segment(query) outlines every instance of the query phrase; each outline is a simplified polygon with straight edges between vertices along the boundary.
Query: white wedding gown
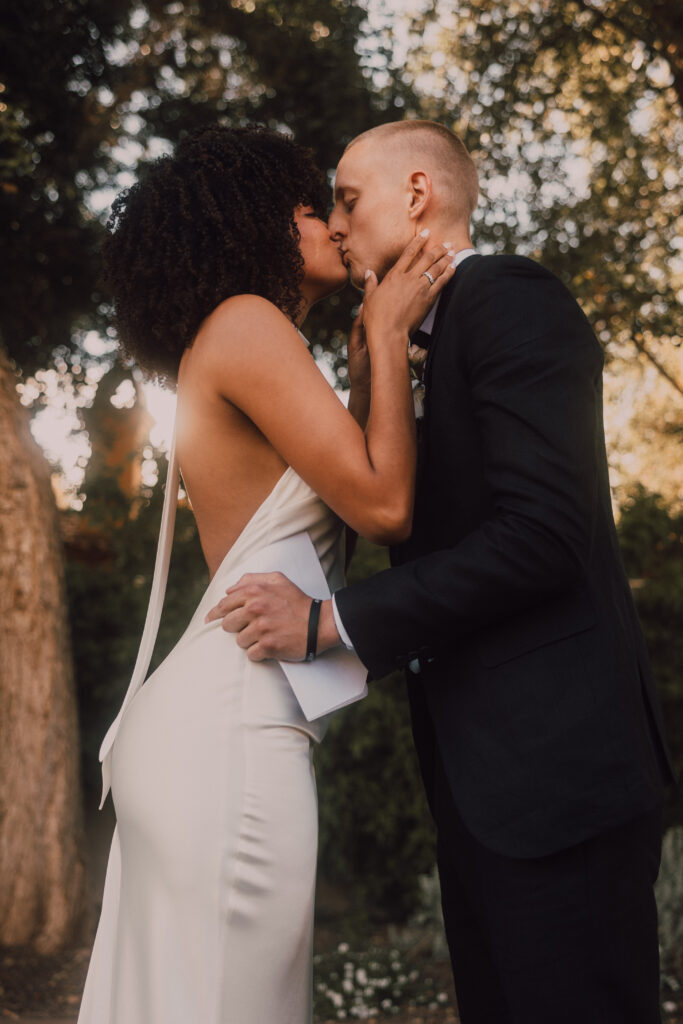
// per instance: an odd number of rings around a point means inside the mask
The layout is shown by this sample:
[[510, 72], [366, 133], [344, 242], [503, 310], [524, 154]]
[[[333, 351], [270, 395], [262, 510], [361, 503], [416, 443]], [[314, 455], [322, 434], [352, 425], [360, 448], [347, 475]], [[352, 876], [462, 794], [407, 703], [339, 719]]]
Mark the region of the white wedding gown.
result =
[[240, 567], [265, 546], [307, 530], [332, 590], [343, 584], [342, 524], [298, 475], [289, 467], [244, 529], [213, 578], [182, 639], [143, 686], [133, 687], [113, 728], [104, 771], [109, 772], [117, 819], [107, 872], [102, 910], [78, 1020], [79, 1024], [311, 1024], [312, 933], [317, 842], [317, 803], [310, 749], [325, 731], [325, 720], [306, 721], [278, 662], [252, 663], [218, 621], [205, 625], [204, 615], [242, 574]]

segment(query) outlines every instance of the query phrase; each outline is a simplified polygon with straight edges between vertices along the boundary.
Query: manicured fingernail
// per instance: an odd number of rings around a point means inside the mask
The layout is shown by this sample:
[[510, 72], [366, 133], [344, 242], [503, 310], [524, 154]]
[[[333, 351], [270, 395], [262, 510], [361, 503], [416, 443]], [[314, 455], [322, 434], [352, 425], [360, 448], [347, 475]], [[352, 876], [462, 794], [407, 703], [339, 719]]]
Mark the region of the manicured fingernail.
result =
[[445, 248], [450, 251], [450, 250], [452, 247], [452, 243], [450, 242], [444, 242], [443, 244], [444, 248]]
[[457, 266], [457, 260], [455, 259], [453, 259], [450, 265], [450, 267], [455, 269]]
[[447, 255], [452, 259], [454, 259], [456, 254], [455, 253], [452, 249], [449, 249]]
[[430, 232], [430, 228], [424, 228], [420, 233], [420, 237], [425, 237], [429, 236]]
[[366, 281], [369, 277], [371, 273], [372, 272], [368, 269], [366, 269], [364, 276], [364, 277]]

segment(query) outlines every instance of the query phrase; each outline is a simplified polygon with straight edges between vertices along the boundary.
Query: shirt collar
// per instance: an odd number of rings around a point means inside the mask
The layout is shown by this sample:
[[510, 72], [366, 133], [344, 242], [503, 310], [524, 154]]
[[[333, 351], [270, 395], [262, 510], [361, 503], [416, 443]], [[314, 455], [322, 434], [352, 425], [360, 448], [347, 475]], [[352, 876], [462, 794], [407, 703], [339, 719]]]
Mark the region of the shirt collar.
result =
[[[431, 336], [434, 327], [435, 319], [441, 297], [439, 293], [435, 301], [418, 330]], [[454, 260], [456, 268], [467, 258], [477, 252], [474, 248], [471, 247], [463, 249], [456, 253]]]

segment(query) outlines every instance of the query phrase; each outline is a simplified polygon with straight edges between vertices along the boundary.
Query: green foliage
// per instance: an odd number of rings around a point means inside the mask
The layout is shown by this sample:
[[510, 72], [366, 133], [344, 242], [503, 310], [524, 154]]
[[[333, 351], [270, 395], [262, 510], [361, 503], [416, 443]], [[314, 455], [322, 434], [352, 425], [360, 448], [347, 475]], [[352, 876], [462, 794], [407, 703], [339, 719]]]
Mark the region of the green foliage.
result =
[[133, 44], [149, 47], [146, 85], [154, 88], [154, 104], [136, 102], [136, 109], [144, 121], [143, 133], [152, 133], [174, 140], [178, 132], [221, 117], [234, 121], [258, 121], [274, 127], [287, 126], [300, 142], [313, 148], [323, 168], [335, 167], [341, 146], [355, 134], [395, 111], [392, 97], [372, 88], [362, 71], [356, 49], [366, 11], [352, 0], [256, 0], [252, 3], [200, 0], [192, 6], [149, 4], [137, 22]]
[[440, 120], [462, 133], [479, 167], [485, 203], [475, 218], [475, 237], [480, 248], [523, 252], [541, 261], [563, 279], [579, 299], [610, 356], [649, 358], [683, 390], [680, 374], [671, 372], [680, 342], [676, 293], [681, 284], [678, 251], [680, 188], [677, 171], [682, 140], [680, 110], [683, 82], [680, 71], [681, 18], [674, 0], [630, 7], [616, 0], [545, 3], [540, 0], [464, 0], [445, 12], [442, 5], [428, 3], [412, 21], [408, 60], [393, 70], [420, 93], [417, 113]]
[[[168, 149], [185, 132], [210, 122], [238, 124], [252, 121], [292, 131], [299, 141], [313, 148], [322, 169], [333, 168], [347, 139], [378, 121], [401, 115], [392, 91], [372, 87], [355, 49], [366, 12], [353, 0], [298, 0], [292, 3], [199, 1], [193, 5], [125, 0], [33, 0], [27, 5], [0, 0], [3, 31], [0, 40], [0, 234], [5, 272], [0, 283], [0, 341], [26, 375], [49, 364], [58, 345], [67, 363], [79, 364], [79, 340], [85, 330], [107, 331], [110, 315], [107, 296], [98, 288], [100, 243], [103, 227], [94, 210], [102, 207], [106, 189], [118, 190], [131, 182], [131, 167]], [[316, 315], [315, 341], [326, 340], [334, 331], [329, 319]], [[342, 301], [344, 323], [353, 298], [350, 291]]]
[[2, 112], [0, 119], [0, 238], [3, 273], [0, 279], [0, 341], [26, 374], [49, 363], [53, 350], [61, 344], [70, 349], [75, 328], [85, 326], [104, 328], [106, 324], [97, 285], [97, 249], [102, 228], [85, 206], [85, 195], [94, 185], [94, 168], [101, 158], [101, 147], [112, 138], [110, 119], [102, 117], [96, 91], [110, 86], [114, 72], [107, 60], [108, 48], [115, 38], [117, 22], [131, 7], [129, 0], [39, 0], [24, 4], [0, 0], [0, 73]]
[[683, 621], [683, 512], [667, 508], [659, 495], [647, 493], [639, 486], [622, 510], [619, 526], [620, 542], [628, 574], [639, 583], [634, 592], [639, 615], [644, 629], [655, 676], [664, 701], [683, 701], [683, 631], [680, 626]]
[[316, 753], [320, 823], [320, 869], [322, 877], [347, 891], [355, 916], [402, 921], [416, 908], [419, 875], [430, 870], [434, 862], [434, 837], [413, 746], [403, 677], [395, 674], [384, 681], [371, 684], [369, 696], [356, 707], [347, 709], [334, 716], [327, 734]]
[[[639, 617], [643, 628], [654, 675], [662, 702], [664, 723], [675, 774], [678, 779], [683, 778], [683, 631], [680, 626], [683, 621], [683, 511], [666, 506], [662, 498], [637, 486], [623, 508], [619, 524], [619, 536], [626, 567], [632, 582]], [[666, 827], [683, 824], [683, 809], [678, 792], [669, 792], [665, 808]]]
[[[316, 753], [320, 823], [320, 868], [323, 878], [349, 892], [351, 907], [357, 918], [404, 920], [416, 907], [418, 896], [418, 876], [431, 870], [434, 860], [434, 836], [413, 746], [403, 674], [393, 674], [384, 681], [371, 683], [368, 698], [334, 716], [327, 734]], [[386, 552], [361, 541], [352, 564], [350, 579], [357, 579], [387, 566]]]

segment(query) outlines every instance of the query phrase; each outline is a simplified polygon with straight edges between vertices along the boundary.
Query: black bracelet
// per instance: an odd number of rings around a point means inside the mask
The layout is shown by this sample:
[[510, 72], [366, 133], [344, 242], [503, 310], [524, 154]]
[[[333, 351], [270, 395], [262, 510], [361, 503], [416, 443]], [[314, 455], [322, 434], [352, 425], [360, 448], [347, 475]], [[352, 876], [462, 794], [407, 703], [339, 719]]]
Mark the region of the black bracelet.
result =
[[314, 660], [316, 656], [319, 618], [320, 617], [321, 599], [312, 599], [308, 624], [307, 645], [305, 661], [310, 662]]

